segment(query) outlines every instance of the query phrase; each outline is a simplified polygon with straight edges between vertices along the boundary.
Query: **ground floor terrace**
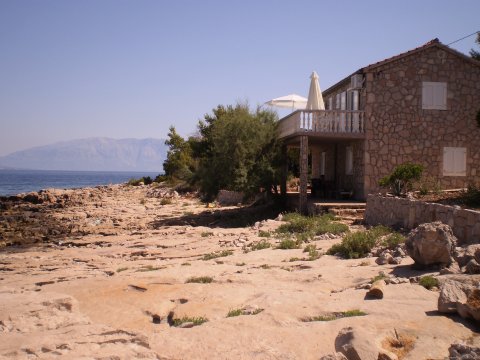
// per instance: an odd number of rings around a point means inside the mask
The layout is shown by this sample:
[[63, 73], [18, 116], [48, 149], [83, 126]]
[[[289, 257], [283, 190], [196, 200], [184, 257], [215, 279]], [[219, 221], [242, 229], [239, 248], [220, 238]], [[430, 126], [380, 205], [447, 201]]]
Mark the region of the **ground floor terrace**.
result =
[[364, 182], [364, 164], [365, 142], [363, 112], [353, 111], [327, 111], [321, 110], [295, 112], [280, 120], [279, 127], [279, 136], [284, 141], [285, 165], [282, 192], [287, 193], [287, 178], [289, 166], [287, 153], [289, 149], [296, 149], [299, 157], [298, 164], [299, 181], [298, 192], [298, 210], [304, 213], [308, 212], [308, 202], [310, 198], [316, 201], [329, 200], [364, 200], [366, 196]]

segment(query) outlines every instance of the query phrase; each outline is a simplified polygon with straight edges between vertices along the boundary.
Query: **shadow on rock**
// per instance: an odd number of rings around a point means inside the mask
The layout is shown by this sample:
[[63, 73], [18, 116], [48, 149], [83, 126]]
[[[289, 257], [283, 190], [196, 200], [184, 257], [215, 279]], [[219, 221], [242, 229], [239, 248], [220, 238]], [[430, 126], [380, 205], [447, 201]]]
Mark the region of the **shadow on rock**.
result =
[[158, 219], [150, 223], [148, 226], [154, 229], [164, 226], [181, 226], [186, 225], [195, 226], [202, 226], [214, 228], [240, 228], [254, 225], [258, 221], [276, 218], [283, 209], [273, 204], [266, 204], [268, 205], [253, 206], [231, 209], [212, 209], [206, 210], [198, 214], [187, 214], [177, 217], [165, 219]]
[[15, 197], [7, 198], [3, 196], [0, 200], [0, 249], [8, 247], [11, 251], [15, 248], [20, 251], [24, 248], [40, 243], [55, 241], [59, 239], [63, 239], [66, 235], [72, 235], [72, 227], [56, 218], [52, 215], [57, 211], [55, 207], [23, 200]]

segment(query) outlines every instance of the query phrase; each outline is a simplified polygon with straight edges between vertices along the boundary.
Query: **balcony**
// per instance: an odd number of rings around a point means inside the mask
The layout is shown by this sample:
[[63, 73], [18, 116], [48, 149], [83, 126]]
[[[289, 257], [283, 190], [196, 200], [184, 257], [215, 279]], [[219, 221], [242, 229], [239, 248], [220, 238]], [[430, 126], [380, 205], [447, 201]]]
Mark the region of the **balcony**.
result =
[[346, 138], [365, 138], [365, 123], [363, 111], [329, 110], [298, 110], [279, 120], [278, 130], [279, 138], [283, 139], [300, 135], [307, 135], [315, 137]]

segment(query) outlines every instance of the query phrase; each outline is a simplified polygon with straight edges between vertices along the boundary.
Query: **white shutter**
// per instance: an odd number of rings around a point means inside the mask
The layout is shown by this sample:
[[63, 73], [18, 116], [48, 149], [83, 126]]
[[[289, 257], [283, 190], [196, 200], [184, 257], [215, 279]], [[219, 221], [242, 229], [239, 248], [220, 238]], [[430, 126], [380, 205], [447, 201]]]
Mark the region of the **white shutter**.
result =
[[447, 84], [445, 83], [435, 83], [435, 86], [433, 86], [433, 98], [435, 109], [444, 110], [448, 109], [447, 108], [447, 102], [446, 104], [447, 96]]
[[333, 97], [329, 97], [328, 102], [328, 108], [329, 110], [333, 110]]
[[448, 147], [444, 147], [443, 152], [443, 175], [446, 176], [452, 176], [454, 172], [454, 148]]
[[433, 107], [434, 102], [433, 87], [432, 83], [428, 82], [424, 82], [423, 84], [422, 93], [422, 108], [425, 109], [432, 109]]
[[447, 110], [447, 83], [443, 82], [422, 82], [422, 109]]
[[444, 147], [443, 152], [443, 176], [466, 176], [466, 148], [462, 147]]
[[346, 92], [342, 92], [341, 95], [341, 110], [346, 110]]
[[336, 94], [336, 102], [335, 106], [336, 104], [335, 108], [337, 109], [340, 109], [340, 94]]
[[455, 148], [454, 157], [454, 172], [456, 176], [466, 176], [466, 148]]

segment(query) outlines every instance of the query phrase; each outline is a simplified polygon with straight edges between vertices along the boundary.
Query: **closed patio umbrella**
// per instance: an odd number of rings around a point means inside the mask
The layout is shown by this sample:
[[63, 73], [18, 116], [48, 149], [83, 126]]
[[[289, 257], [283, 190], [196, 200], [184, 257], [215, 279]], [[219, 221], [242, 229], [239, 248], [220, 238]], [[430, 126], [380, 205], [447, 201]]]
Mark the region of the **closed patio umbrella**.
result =
[[292, 108], [292, 112], [295, 108], [298, 109], [304, 109], [307, 103], [307, 99], [306, 98], [296, 94], [291, 94], [284, 96], [280, 97], [270, 100], [265, 103], [267, 105], [285, 108]]
[[310, 76], [311, 80], [308, 99], [305, 109], [308, 110], [324, 110], [325, 108], [323, 99], [319, 84], [319, 78], [316, 72], [314, 70]]

